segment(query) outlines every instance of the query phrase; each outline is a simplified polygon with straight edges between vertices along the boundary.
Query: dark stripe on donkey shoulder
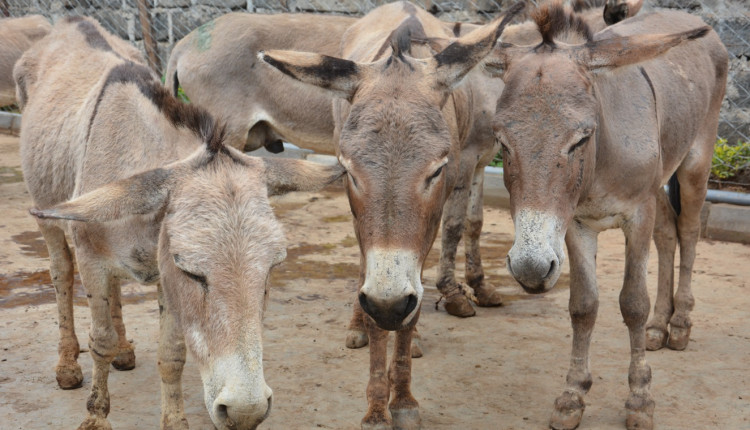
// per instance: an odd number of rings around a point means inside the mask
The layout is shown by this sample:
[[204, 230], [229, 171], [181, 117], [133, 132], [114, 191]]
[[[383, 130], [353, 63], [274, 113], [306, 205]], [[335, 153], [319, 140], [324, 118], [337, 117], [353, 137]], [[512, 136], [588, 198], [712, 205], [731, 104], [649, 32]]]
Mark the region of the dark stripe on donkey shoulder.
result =
[[[208, 151], [214, 154], [218, 152], [229, 153], [223, 143], [226, 127], [218, 125], [212, 116], [206, 111], [194, 105], [182, 103], [176, 97], [172, 96], [166, 88], [162, 86], [157, 76], [146, 66], [130, 62], [126, 62], [116, 66], [109, 72], [96, 104], [89, 128], [89, 135], [91, 125], [97, 113], [98, 107], [109, 86], [116, 84], [125, 84], [130, 83], [135, 84], [143, 96], [149, 99], [166, 118], [176, 127], [184, 127], [189, 129], [205, 143]], [[231, 158], [235, 161], [241, 161], [233, 157]]]
[[91, 48], [107, 52], [114, 52], [111, 46], [105, 38], [92, 22], [82, 19], [78, 23], [77, 28], [84, 36], [87, 43]]

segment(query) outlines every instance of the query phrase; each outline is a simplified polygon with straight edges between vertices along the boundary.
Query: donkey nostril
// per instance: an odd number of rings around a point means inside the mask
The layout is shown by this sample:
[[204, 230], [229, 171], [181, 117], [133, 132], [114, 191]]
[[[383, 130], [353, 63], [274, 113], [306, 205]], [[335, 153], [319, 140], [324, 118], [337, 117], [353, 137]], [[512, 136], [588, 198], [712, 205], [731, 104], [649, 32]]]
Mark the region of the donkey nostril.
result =
[[368, 314], [369, 315], [371, 315], [371, 313], [367, 296], [364, 292], [360, 292], [358, 296], [360, 305], [364, 312]]
[[556, 264], [557, 265], [555, 260], [552, 260], [550, 265], [550, 269], [549, 270], [545, 276], [544, 279], [546, 279], [553, 275], [554, 272], [556, 268]]
[[407, 300], [406, 306], [403, 314], [403, 318], [406, 318], [416, 307], [418, 303], [418, 299], [416, 295], [415, 294], [411, 294], [407, 297], [406, 301]]
[[273, 401], [273, 397], [272, 395], [267, 398], [267, 409], [262, 419], [263, 420], [265, 420], [270, 415], [272, 407]]
[[223, 422], [227, 421], [229, 417], [228, 414], [227, 410], [227, 406], [223, 404], [219, 404], [217, 407], [216, 411], [218, 419]]

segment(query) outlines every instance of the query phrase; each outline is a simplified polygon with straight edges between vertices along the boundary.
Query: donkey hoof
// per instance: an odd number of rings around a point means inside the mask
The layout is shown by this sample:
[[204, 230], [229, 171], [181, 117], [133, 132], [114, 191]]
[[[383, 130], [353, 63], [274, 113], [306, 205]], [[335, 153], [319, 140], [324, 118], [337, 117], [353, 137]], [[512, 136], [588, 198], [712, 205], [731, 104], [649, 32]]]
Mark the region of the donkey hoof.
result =
[[393, 426], [392, 425], [393, 430], [416, 430], [421, 429], [421, 420], [418, 408], [410, 408], [408, 409], [391, 409], [390, 411], [392, 416]]
[[58, 365], [56, 368], [56, 379], [60, 388], [65, 390], [74, 389], [81, 387], [83, 381], [83, 377], [80, 365], [77, 362], [70, 365]]
[[365, 331], [357, 329], [350, 329], [347, 334], [346, 341], [346, 347], [352, 349], [356, 349], [361, 348], [369, 344], [369, 340], [368, 336]]
[[79, 426], [77, 430], [112, 430], [111, 425], [105, 417], [89, 415], [83, 423]]
[[361, 424], [361, 430], [392, 430], [393, 428], [390, 422], [385, 421], [371, 422], [367, 422], [363, 420]]
[[584, 401], [581, 395], [567, 391], [555, 400], [555, 409], [550, 420], [549, 427], [555, 430], [573, 430], [580, 424], [585, 407]]
[[478, 306], [485, 307], [495, 307], [503, 305], [503, 297], [500, 292], [495, 289], [494, 287], [481, 285], [475, 289], [475, 294], [477, 301]]
[[162, 418], [161, 425], [161, 430], [188, 430], [189, 428], [188, 423], [184, 415], [180, 417], [171, 414], [168, 416]]
[[419, 358], [423, 356], [423, 350], [421, 344], [421, 340], [417, 338], [412, 338], [411, 349], [411, 357], [414, 358]]
[[667, 347], [671, 349], [680, 351], [685, 350], [689, 342], [691, 327], [679, 327], [671, 324], [669, 338], [667, 342]]
[[462, 295], [456, 295], [448, 299], [446, 299], [445, 308], [448, 314], [455, 316], [464, 318], [473, 316], [477, 313], [466, 296]]
[[654, 401], [648, 396], [632, 394], [626, 403], [626, 428], [629, 430], [653, 430], [653, 416], [655, 405]]
[[124, 371], [131, 370], [135, 368], [136, 362], [134, 350], [130, 349], [117, 355], [115, 359], [113, 360], [112, 365], [114, 368], [120, 371]]
[[626, 428], [629, 430], [653, 430], [653, 417], [644, 412], [627, 411], [626, 416]]
[[656, 327], [649, 327], [646, 331], [646, 346], [647, 350], [651, 351], [655, 351], [661, 349], [666, 345], [668, 336], [666, 330]]

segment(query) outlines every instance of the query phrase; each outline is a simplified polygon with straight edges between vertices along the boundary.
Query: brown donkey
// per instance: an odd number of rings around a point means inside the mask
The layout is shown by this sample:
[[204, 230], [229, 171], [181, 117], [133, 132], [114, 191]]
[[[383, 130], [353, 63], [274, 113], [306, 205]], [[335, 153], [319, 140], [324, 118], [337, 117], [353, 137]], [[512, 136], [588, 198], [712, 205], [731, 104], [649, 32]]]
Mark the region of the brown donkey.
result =
[[[660, 256], [659, 293], [653, 331], [664, 339], [668, 319], [676, 345], [686, 343], [690, 325], [688, 314], [693, 305], [690, 278], [699, 231], [699, 215], [705, 195], [720, 106], [724, 94], [728, 63], [727, 52], [716, 34], [699, 19], [686, 13], [665, 11], [629, 19], [592, 36], [587, 26], [572, 12], [557, 4], [538, 9], [533, 15], [544, 41], [536, 46], [499, 45], [487, 66], [503, 78], [506, 86], [497, 106], [494, 129], [503, 147], [505, 183], [509, 191], [516, 236], [507, 263], [510, 272], [529, 293], [540, 293], [554, 286], [564, 260], [563, 237], [567, 246], [571, 272], [569, 309], [573, 327], [573, 348], [566, 388], [557, 400], [550, 425], [557, 430], [577, 428], [584, 410], [583, 397], [592, 384], [589, 362], [589, 346], [599, 304], [595, 274], [598, 232], [621, 227], [626, 237], [625, 275], [619, 307], [630, 334], [631, 362], [628, 378], [631, 392], [626, 404], [626, 426], [631, 429], [652, 429], [654, 402], [650, 394], [651, 370], [645, 359], [649, 299], [646, 287], [646, 266], [651, 235], [655, 233]], [[681, 251], [680, 286], [672, 315], [671, 299], [673, 260], [678, 237]], [[679, 183], [680, 210], [676, 216], [661, 188], [673, 174]], [[668, 295], [669, 304], [660, 309], [661, 296]]]
[[270, 413], [272, 392], [264, 381], [262, 359], [262, 318], [268, 293], [268, 271], [285, 258], [285, 239], [269, 205], [268, 196], [294, 190], [319, 188], [343, 175], [343, 169], [294, 160], [263, 160], [245, 155], [223, 144], [223, 129], [203, 110], [174, 99], [147, 67], [126, 59], [135, 52], [129, 45], [105, 32], [95, 21], [85, 18], [61, 19], [48, 37], [24, 54], [14, 72], [24, 106], [24, 126], [21, 133], [21, 152], [25, 178], [36, 207], [31, 212], [36, 216], [50, 252], [52, 276], [58, 298], [61, 339], [59, 373], [80, 380], [71, 301], [73, 267], [63, 228], [69, 226], [75, 245], [77, 261], [92, 316], [89, 345], [94, 363], [91, 393], [87, 403], [89, 414], [79, 429], [110, 429], [107, 417], [110, 407], [107, 383], [110, 364], [124, 351], [133, 351], [125, 339], [120, 303], [120, 279], [132, 279], [145, 284], [158, 283], [160, 313], [159, 370], [161, 377], [162, 429], [186, 429], [180, 377], [189, 347], [200, 368], [206, 406], [213, 422], [218, 429], [254, 429]]
[[[438, 19], [409, 3], [400, 2], [378, 7], [349, 28], [343, 38], [342, 55], [345, 59], [316, 54], [287, 51], [270, 51], [259, 55], [262, 59], [293, 78], [332, 91], [337, 97], [334, 107], [336, 153], [347, 172], [346, 187], [361, 252], [358, 319], [364, 318], [370, 341], [370, 379], [367, 390], [369, 409], [362, 421], [363, 429], [386, 428], [413, 429], [420, 427], [418, 404], [410, 392], [411, 367], [410, 344], [413, 329], [418, 319], [423, 293], [421, 269], [439, 227], [443, 207], [457, 180], [461, 151], [466, 143], [472, 118], [471, 93], [458, 86], [466, 74], [490, 52], [510, 17], [522, 7], [517, 4], [508, 15], [459, 39], [434, 56], [425, 45], [411, 46], [412, 37], [446, 39], [453, 36]], [[396, 345], [390, 369], [386, 372], [387, 330], [396, 330]]]

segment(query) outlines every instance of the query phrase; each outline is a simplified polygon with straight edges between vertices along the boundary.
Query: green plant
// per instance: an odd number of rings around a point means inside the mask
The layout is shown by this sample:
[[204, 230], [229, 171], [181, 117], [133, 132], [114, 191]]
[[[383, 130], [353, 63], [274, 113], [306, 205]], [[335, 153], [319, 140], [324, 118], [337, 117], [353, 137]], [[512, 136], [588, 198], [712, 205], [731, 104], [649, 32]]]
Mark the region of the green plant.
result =
[[502, 150], [495, 154], [495, 155], [493, 159], [490, 163], [489, 165], [494, 167], [498, 167], [502, 168], [503, 167], [502, 154]]
[[[185, 103], [190, 103], [189, 99], [181, 87], [178, 87], [177, 96], [177, 98], [181, 101]], [[162, 75], [161, 80], [162, 84], [164, 84], [166, 79], [166, 75]]]
[[743, 169], [750, 167], [750, 143], [746, 142], [739, 142], [735, 145], [729, 145], [726, 139], [719, 138], [715, 145], [712, 161], [711, 174], [718, 179], [727, 179], [732, 178], [738, 174]]
[[182, 102], [186, 103], [190, 103], [190, 101], [188, 97], [185, 93], [181, 87], [178, 87], [178, 91], [177, 98], [181, 100]]

